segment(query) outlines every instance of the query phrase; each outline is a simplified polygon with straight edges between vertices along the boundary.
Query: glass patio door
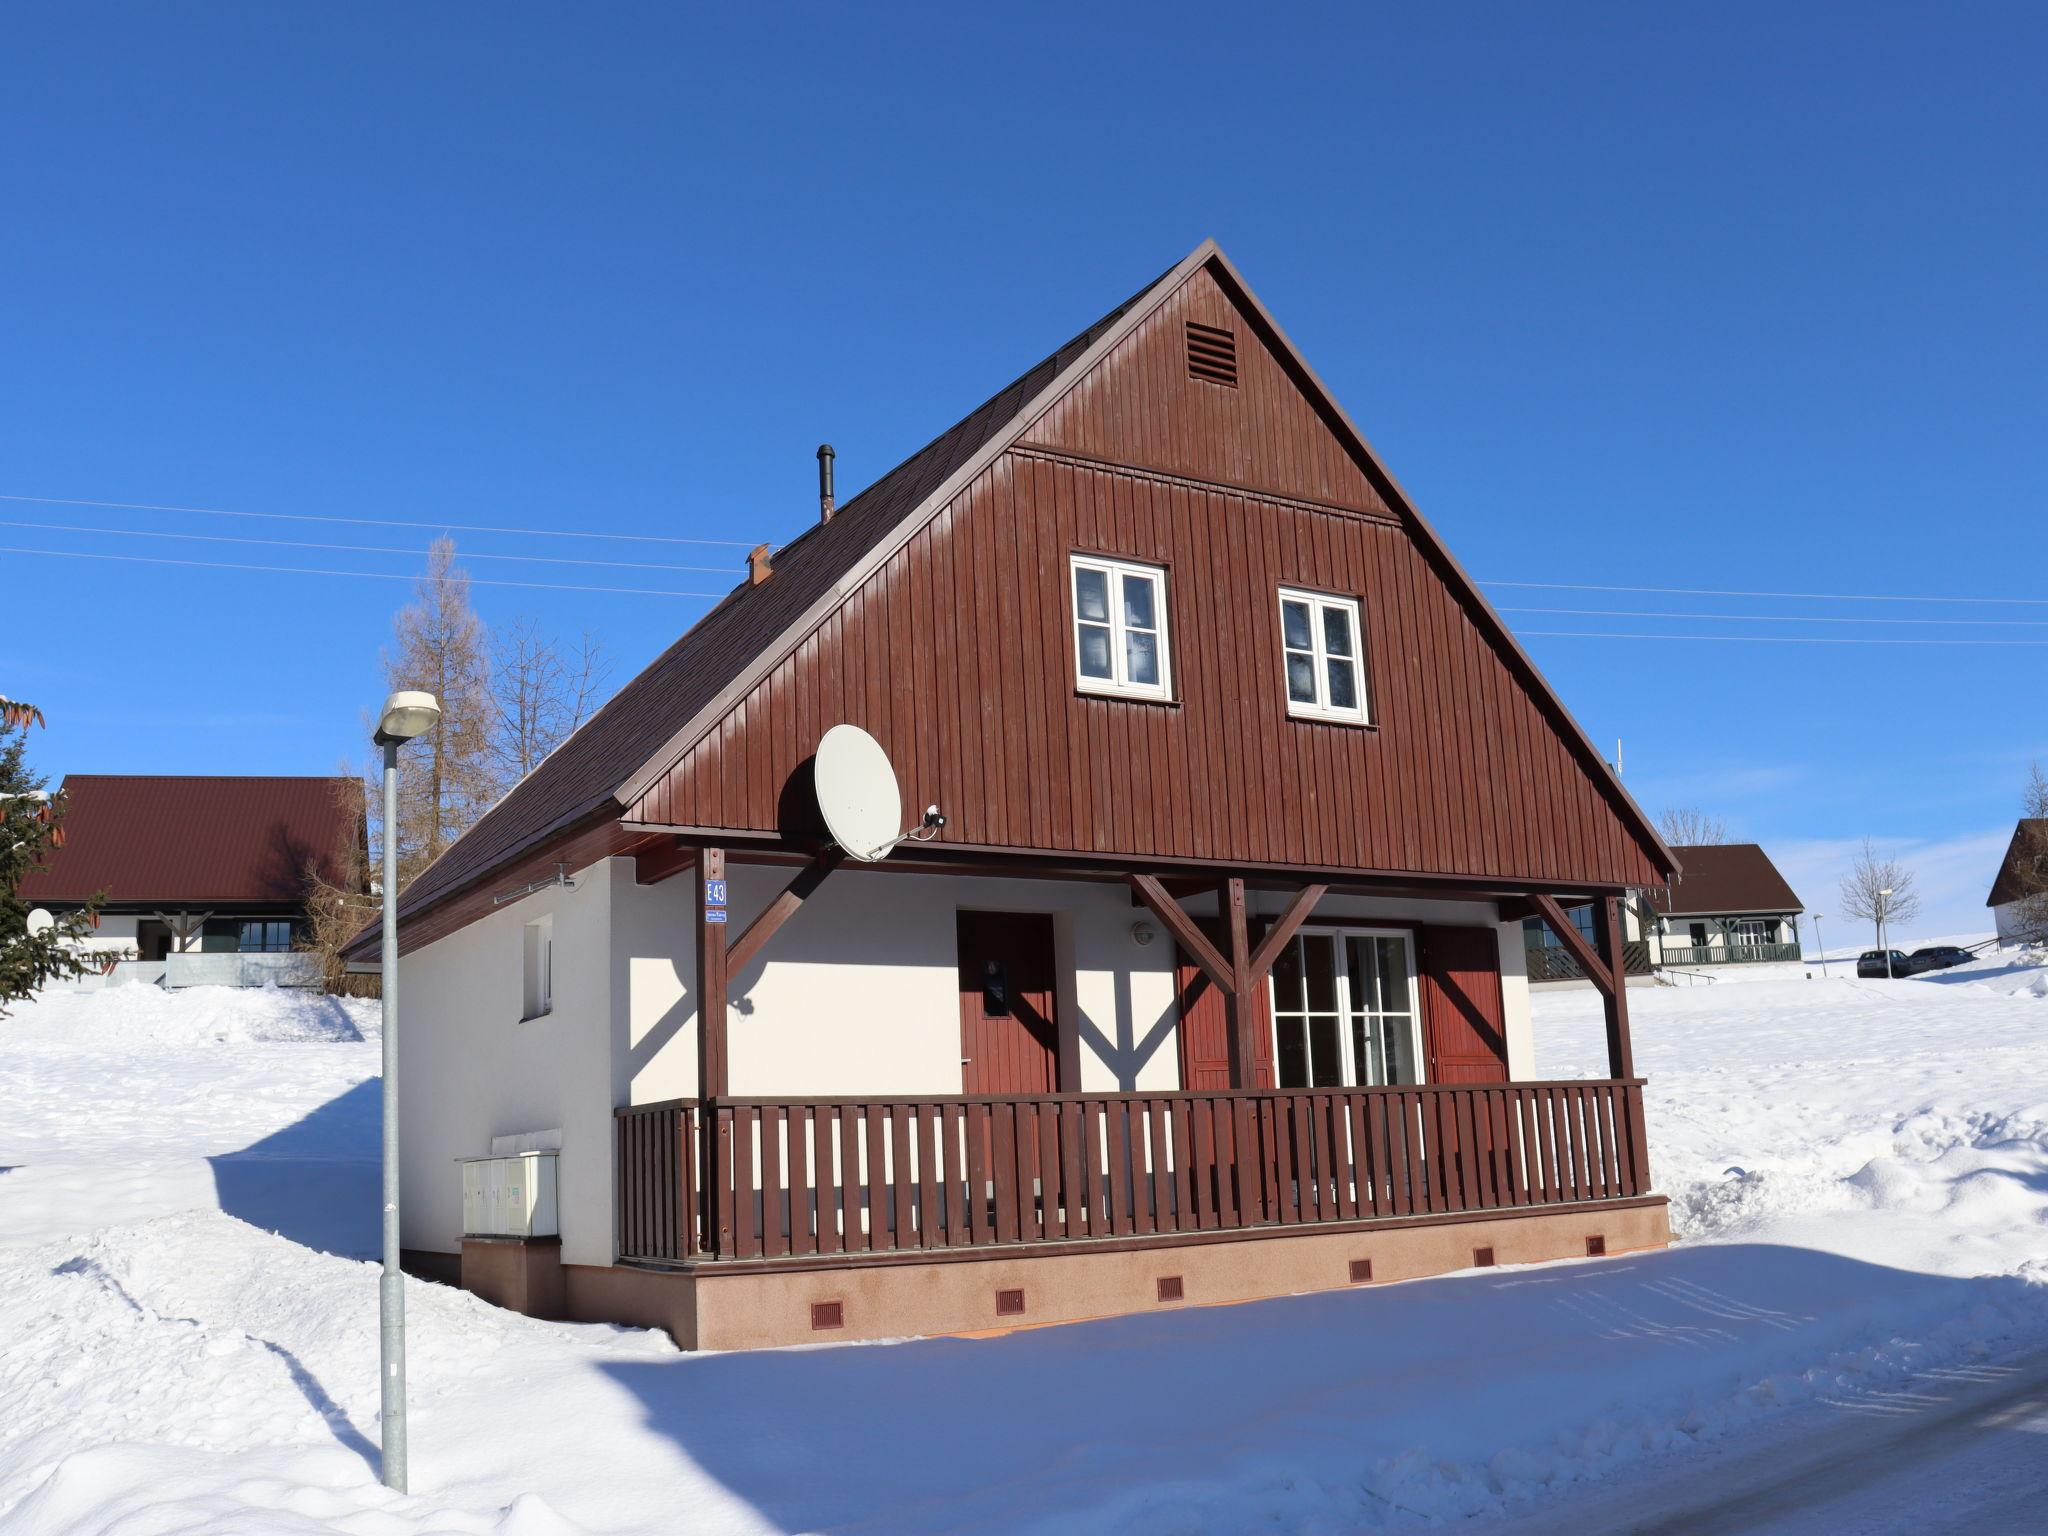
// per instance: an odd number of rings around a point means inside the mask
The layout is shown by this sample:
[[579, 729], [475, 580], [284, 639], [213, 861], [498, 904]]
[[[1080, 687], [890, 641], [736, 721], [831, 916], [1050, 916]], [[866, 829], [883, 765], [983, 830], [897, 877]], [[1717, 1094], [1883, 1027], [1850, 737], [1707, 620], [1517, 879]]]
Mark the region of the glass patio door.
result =
[[1368, 1086], [1419, 1083], [1420, 1042], [1413, 946], [1408, 931], [1358, 928], [1319, 929], [1300, 932], [1275, 961], [1270, 981], [1277, 1081], [1281, 1088]]

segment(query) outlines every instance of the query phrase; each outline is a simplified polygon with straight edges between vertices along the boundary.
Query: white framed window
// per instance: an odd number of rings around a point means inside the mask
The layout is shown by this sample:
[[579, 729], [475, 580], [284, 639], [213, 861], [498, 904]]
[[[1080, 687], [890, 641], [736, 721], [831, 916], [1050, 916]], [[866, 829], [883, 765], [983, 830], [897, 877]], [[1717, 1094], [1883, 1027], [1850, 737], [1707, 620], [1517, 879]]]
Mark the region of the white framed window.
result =
[[523, 931], [523, 1022], [547, 1015], [552, 1010], [552, 915], [529, 921]]
[[1166, 609], [1166, 573], [1161, 567], [1077, 553], [1071, 560], [1077, 686], [1083, 691], [1155, 699], [1171, 699], [1170, 659]]
[[1422, 1082], [1420, 1017], [1412, 935], [1405, 929], [1304, 927], [1276, 958], [1269, 983], [1274, 1034], [1276, 1082], [1281, 1089], [1416, 1084]]
[[1370, 714], [1361, 637], [1360, 609], [1357, 600], [1282, 587], [1279, 592], [1284, 683], [1289, 715], [1359, 724], [1370, 722]]

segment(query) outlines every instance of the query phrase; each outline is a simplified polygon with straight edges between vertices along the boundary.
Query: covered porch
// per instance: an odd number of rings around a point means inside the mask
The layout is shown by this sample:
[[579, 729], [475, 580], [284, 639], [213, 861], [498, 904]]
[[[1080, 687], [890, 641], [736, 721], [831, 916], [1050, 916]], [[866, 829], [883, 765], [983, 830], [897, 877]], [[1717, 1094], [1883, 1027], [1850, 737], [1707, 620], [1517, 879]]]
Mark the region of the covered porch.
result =
[[[1182, 965], [1181, 1028], [1193, 1021], [1187, 990], [1202, 990], [1216, 1017], [1219, 1082], [1199, 1083], [1161, 1091], [1076, 1092], [1071, 1071], [1050, 1069], [1042, 1091], [780, 1096], [730, 1092], [729, 980], [756, 959], [840, 866], [831, 855], [803, 864], [743, 929], [719, 909], [736, 849], [678, 847], [644, 858], [643, 881], [686, 872], [700, 882], [693, 926], [699, 992], [698, 1095], [622, 1105], [613, 1114], [616, 1264], [703, 1282], [781, 1275], [779, 1295], [808, 1321], [790, 1327], [877, 1336], [877, 1324], [849, 1315], [850, 1295], [918, 1313], [880, 1331], [941, 1331], [1373, 1281], [1454, 1268], [1654, 1247], [1665, 1239], [1661, 1200], [1651, 1196], [1640, 1078], [1632, 1070], [1617, 894], [1593, 896], [1602, 918], [1589, 945], [1548, 892], [1305, 880], [1275, 872], [1212, 875], [1085, 868], [1060, 875], [1127, 886], [1131, 914], [1172, 938]], [[1605, 996], [1611, 1075], [1598, 1081], [1511, 1080], [1506, 1068], [1448, 1056], [1402, 1074], [1396, 1051], [1369, 1052], [1360, 1014], [1357, 1050], [1341, 1056], [1361, 1076], [1369, 1054], [1383, 1082], [1330, 1081], [1309, 1016], [1292, 1051], [1283, 1035], [1295, 1022], [1272, 988], [1347, 895], [1485, 902], [1517, 951], [1522, 917], [1544, 915], [1572, 936], [1578, 964]], [[936, 1306], [908, 1273], [944, 1265], [955, 1302]], [[982, 1283], [961, 1281], [963, 1260], [995, 1265]], [[874, 1296], [882, 1270], [897, 1273], [889, 1300]], [[853, 1271], [873, 1272], [852, 1292], [842, 1283]]]

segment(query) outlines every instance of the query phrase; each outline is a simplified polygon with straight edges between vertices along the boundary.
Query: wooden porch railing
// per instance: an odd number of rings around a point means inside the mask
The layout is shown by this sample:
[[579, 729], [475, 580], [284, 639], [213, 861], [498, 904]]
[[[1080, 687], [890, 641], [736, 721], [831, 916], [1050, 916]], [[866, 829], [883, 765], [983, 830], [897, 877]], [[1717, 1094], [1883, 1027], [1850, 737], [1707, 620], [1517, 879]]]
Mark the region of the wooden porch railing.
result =
[[828, 1100], [728, 1099], [709, 1109], [687, 1100], [618, 1111], [618, 1252], [627, 1259], [776, 1258], [1060, 1242], [1510, 1209], [1641, 1195], [1649, 1189], [1639, 1079], [1351, 1090]]

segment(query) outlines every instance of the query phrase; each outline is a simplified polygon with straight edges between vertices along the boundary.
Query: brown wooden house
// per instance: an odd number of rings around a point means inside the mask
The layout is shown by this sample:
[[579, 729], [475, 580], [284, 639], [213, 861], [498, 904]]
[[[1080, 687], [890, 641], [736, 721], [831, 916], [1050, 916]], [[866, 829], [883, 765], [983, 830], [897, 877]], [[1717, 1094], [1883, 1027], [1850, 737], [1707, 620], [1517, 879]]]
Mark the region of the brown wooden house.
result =
[[[406, 1239], [413, 1263], [528, 1310], [658, 1324], [705, 1348], [983, 1328], [1251, 1297], [1663, 1244], [1664, 1202], [1650, 1193], [1640, 1083], [1631, 1064], [1616, 898], [1670, 879], [1676, 862], [1505, 627], [1221, 252], [1207, 243], [846, 504], [772, 555], [414, 883], [401, 903]], [[896, 765], [906, 828], [935, 803], [946, 825], [873, 866], [842, 861], [815, 818], [809, 760], [823, 732], [844, 721], [872, 732]], [[1611, 1071], [1603, 1081], [1536, 1081], [1520, 925], [1544, 913], [1606, 998]], [[496, 1153], [551, 1164], [560, 1232], [532, 1234], [465, 1204], [452, 1162]], [[1591, 901], [1601, 915], [1590, 946], [1559, 906]]]

